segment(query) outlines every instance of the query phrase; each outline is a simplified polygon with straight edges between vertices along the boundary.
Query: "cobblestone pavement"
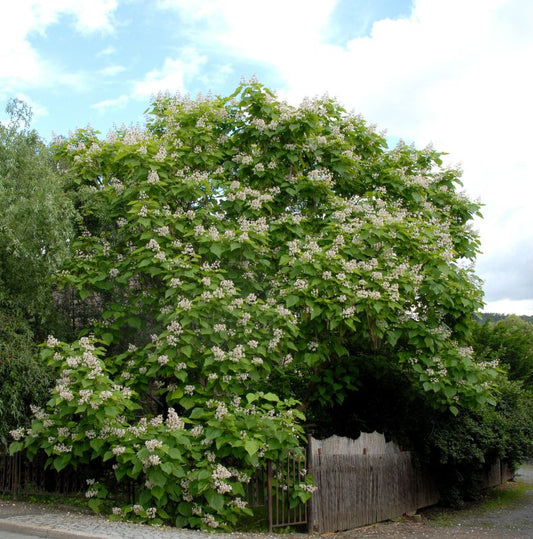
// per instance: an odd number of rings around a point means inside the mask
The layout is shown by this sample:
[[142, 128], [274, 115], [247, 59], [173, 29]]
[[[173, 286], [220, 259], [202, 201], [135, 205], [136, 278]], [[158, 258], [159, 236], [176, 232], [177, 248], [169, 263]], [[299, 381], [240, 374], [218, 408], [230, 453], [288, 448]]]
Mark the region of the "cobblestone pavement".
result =
[[[112, 522], [103, 517], [66, 508], [0, 500], [0, 539], [3, 531], [23, 533], [49, 539], [223, 539], [306, 539], [319, 537], [295, 533], [274, 535], [249, 533], [208, 533], [165, 527], [157, 527], [121, 522]], [[533, 489], [523, 499], [505, 508], [490, 512], [470, 514], [455, 514], [447, 525], [436, 527], [434, 522], [418, 517], [413, 520], [403, 519], [397, 522], [380, 523], [344, 532], [322, 534], [321, 537], [340, 539], [359, 539], [380, 537], [401, 539], [442, 538], [483, 538], [516, 539], [533, 537]], [[518, 480], [533, 485], [533, 466], [519, 471]]]
[[95, 539], [110, 539], [114, 538], [141, 539], [207, 539], [208, 534], [186, 530], [179, 530], [167, 528], [159, 528], [120, 522], [112, 522], [103, 517], [64, 509], [55, 509], [42, 505], [8, 501], [0, 501], [0, 539], [2, 535], [2, 530], [25, 533], [51, 539], [68, 539], [72, 538]]

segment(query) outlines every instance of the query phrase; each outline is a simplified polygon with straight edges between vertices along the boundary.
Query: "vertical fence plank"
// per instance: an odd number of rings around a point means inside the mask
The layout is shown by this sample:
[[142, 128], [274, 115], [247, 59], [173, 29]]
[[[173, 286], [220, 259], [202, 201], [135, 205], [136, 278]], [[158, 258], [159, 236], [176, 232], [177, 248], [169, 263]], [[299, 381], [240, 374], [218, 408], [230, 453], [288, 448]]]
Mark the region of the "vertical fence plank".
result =
[[[438, 501], [438, 492], [412, 464], [410, 452], [402, 452], [397, 445], [386, 441], [383, 435], [378, 433], [362, 433], [360, 437], [356, 440], [334, 436], [326, 440], [310, 439], [309, 450], [309, 461], [317, 489], [311, 501], [311, 514], [310, 529], [319, 533], [346, 530], [392, 518]], [[423, 496], [419, 495], [420, 488], [427, 491]]]

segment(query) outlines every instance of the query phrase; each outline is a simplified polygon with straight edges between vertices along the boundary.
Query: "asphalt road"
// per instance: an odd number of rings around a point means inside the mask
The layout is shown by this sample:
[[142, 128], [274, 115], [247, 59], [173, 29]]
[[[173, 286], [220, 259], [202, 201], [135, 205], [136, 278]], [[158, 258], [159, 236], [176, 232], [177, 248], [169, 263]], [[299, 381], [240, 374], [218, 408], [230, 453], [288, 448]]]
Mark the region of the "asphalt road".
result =
[[21, 533], [16, 533], [0, 530], [0, 539], [42, 539], [37, 536], [33, 535], [28, 535]]

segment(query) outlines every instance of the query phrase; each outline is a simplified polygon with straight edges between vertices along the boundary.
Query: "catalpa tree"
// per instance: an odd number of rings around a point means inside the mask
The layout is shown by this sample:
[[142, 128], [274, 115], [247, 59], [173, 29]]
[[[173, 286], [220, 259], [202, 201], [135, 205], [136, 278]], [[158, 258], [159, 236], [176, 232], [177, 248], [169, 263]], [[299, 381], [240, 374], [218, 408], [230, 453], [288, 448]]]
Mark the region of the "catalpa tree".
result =
[[[342, 398], [342, 393], [357, 385], [355, 365], [360, 351], [380, 351], [393, 369], [401, 369], [417, 391], [431, 393], [435, 405], [456, 411], [489, 400], [493, 369], [477, 363], [463, 343], [473, 314], [481, 304], [480, 285], [465, 261], [474, 259], [479, 243], [469, 224], [479, 207], [457, 191], [460, 172], [442, 166], [441, 155], [431, 149], [417, 150], [402, 144], [389, 151], [383, 137], [331, 99], [308, 100], [293, 108], [254, 81], [225, 98], [186, 98], [162, 94], [152, 102], [145, 129], [116, 129], [104, 141], [92, 130], [78, 130], [70, 140], [56, 143], [60, 166], [72, 179], [82, 220], [72, 262], [58, 278], [92, 305], [97, 315], [78, 342], [64, 343], [51, 338], [43, 353], [58, 372], [58, 380], [46, 410], [37, 409], [31, 430], [14, 432], [19, 441], [12, 448], [44, 449], [57, 469], [97, 459], [111, 464], [116, 481], [132, 478], [139, 483], [137, 504], [113, 509], [117, 515], [205, 528], [232, 523], [247, 509], [242, 485], [266, 458], [278, 458], [301, 445], [303, 404], [280, 396], [271, 382], [289, 372], [325, 403]], [[95, 509], [105, 494], [104, 484], [95, 481], [88, 493]], [[303, 478], [294, 495], [304, 501], [312, 489], [309, 478]]]

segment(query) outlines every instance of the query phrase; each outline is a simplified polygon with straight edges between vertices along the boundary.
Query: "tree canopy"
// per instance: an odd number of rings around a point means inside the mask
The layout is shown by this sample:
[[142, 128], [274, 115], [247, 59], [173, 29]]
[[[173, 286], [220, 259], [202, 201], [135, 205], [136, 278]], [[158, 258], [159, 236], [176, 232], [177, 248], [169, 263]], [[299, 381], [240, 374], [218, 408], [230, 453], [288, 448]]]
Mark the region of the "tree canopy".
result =
[[533, 382], [533, 324], [519, 316], [509, 315], [495, 321], [488, 320], [474, 327], [473, 344], [477, 356], [489, 360], [498, 359], [507, 370], [510, 379], [521, 381], [525, 387], [531, 389]]
[[68, 243], [72, 232], [72, 206], [63, 188], [62, 180], [56, 168], [49, 148], [29, 126], [31, 121], [31, 109], [21, 101], [13, 99], [6, 108], [11, 121], [6, 125], [0, 123], [0, 378], [3, 382], [0, 388], [0, 442], [7, 443], [8, 430], [21, 422], [29, 413], [29, 405], [32, 400], [42, 400], [46, 396], [50, 375], [35, 358], [34, 341], [41, 342], [51, 327], [57, 328], [57, 311], [55, 307], [49, 278], [62, 264], [69, 251]]
[[[19, 430], [14, 448], [44, 449], [57, 469], [94, 459], [112, 462], [116, 479], [130, 478], [139, 481], [139, 505], [117, 508], [115, 513], [198, 527], [212, 527], [235, 520], [244, 508], [242, 482], [264, 458], [277, 458], [301, 443], [303, 411], [312, 401], [330, 405], [358, 385], [360, 367], [399, 371], [415, 391], [428, 396], [434, 406], [457, 413], [460, 407], [475, 407], [492, 399], [490, 391], [496, 370], [491, 362], [477, 362], [467, 344], [473, 315], [481, 305], [481, 287], [468, 263], [474, 259], [479, 245], [470, 221], [480, 208], [460, 192], [460, 171], [443, 166], [441, 154], [431, 148], [420, 150], [402, 143], [389, 150], [383, 136], [330, 98], [307, 100], [295, 108], [256, 82], [243, 85], [230, 97], [157, 96], [149, 108], [146, 127], [114, 130], [104, 140], [91, 129], [77, 131], [69, 140], [56, 142], [58, 164], [71, 180], [82, 221], [71, 262], [57, 278], [95, 308], [95, 316], [79, 340], [66, 344], [51, 337], [43, 353], [60, 376], [46, 410], [38, 409], [29, 435]], [[106, 489], [96, 485], [90, 490], [96, 508]], [[306, 479], [297, 493], [304, 499], [310, 489]]]

